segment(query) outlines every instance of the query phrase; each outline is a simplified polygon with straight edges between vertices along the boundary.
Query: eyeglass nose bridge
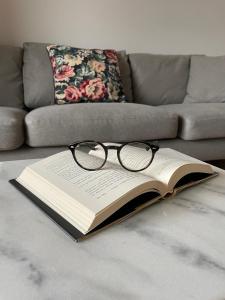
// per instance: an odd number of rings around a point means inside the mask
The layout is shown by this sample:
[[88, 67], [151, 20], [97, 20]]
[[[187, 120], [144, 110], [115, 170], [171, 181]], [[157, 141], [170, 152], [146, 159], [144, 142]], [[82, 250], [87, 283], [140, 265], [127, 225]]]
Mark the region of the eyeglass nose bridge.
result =
[[108, 145], [106, 148], [109, 150], [117, 150], [121, 147], [114, 145]]

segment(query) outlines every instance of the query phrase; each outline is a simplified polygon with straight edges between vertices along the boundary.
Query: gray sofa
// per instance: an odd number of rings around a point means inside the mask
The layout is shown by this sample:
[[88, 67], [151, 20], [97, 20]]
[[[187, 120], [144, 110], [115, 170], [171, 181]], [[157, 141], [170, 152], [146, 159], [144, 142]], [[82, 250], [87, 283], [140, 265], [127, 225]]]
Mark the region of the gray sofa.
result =
[[206, 161], [225, 159], [225, 104], [222, 99], [217, 103], [193, 103], [184, 100], [187, 95], [191, 76], [190, 72], [191, 56], [181, 55], [167, 55], [133, 54], [128, 55], [123, 51], [119, 51], [120, 69], [125, 93], [130, 103], [114, 103], [54, 105], [54, 91], [52, 71], [45, 44], [25, 43], [23, 48], [5, 47], [0, 47], [0, 160], [22, 159], [46, 156], [64, 149], [71, 142], [88, 139], [106, 141], [158, 140], [161, 147], [170, 147]]

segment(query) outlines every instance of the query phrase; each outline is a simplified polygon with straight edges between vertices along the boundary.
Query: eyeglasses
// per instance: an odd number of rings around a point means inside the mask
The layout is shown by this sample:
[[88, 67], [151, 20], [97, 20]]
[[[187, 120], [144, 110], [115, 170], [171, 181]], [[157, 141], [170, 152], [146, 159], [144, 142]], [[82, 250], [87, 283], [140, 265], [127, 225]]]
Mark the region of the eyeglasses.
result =
[[[104, 144], [99, 142], [91, 141], [84, 141], [70, 144], [68, 147], [71, 152], [76, 163], [82, 168], [89, 171], [93, 171], [100, 170], [106, 163], [107, 159], [112, 162], [116, 160], [115, 154], [111, 153], [107, 150], [116, 150], [117, 158], [121, 166], [125, 169], [132, 172], [138, 172], [144, 170], [150, 166], [154, 158], [155, 154], [159, 149], [158, 145], [154, 145], [144, 141], [142, 141], [123, 143], [119, 145], [115, 144]], [[89, 154], [88, 156], [83, 153]]]

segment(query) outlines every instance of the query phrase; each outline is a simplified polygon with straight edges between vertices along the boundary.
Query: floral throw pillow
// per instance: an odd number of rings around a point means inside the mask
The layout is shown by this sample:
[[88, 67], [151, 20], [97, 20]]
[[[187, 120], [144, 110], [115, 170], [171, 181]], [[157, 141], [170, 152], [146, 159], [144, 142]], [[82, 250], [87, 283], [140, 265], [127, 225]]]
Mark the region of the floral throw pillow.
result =
[[66, 46], [55, 45], [51, 45], [47, 47], [53, 71], [55, 88], [55, 97], [57, 104], [85, 102], [121, 102], [125, 101], [125, 97], [121, 81], [117, 54], [115, 50], [83, 49]]

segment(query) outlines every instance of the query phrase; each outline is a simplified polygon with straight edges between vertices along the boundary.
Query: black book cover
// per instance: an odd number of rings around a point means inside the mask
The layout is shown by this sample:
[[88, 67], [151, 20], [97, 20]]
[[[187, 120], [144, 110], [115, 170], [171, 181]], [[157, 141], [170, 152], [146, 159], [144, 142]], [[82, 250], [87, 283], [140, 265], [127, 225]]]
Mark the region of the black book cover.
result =
[[159, 200], [159, 194], [156, 192], [149, 192], [141, 195], [137, 197], [130, 201], [114, 213], [108, 218], [95, 228], [91, 231], [86, 234], [84, 234], [72, 225], [60, 215], [52, 209], [36, 196], [17, 181], [14, 179], [8, 181], [16, 188], [25, 195], [36, 205], [44, 212], [56, 223], [63, 229], [73, 237], [77, 242], [84, 239], [97, 232], [115, 223], [121, 222], [130, 216], [134, 214], [143, 208], [149, 205], [154, 203], [155, 201]]

